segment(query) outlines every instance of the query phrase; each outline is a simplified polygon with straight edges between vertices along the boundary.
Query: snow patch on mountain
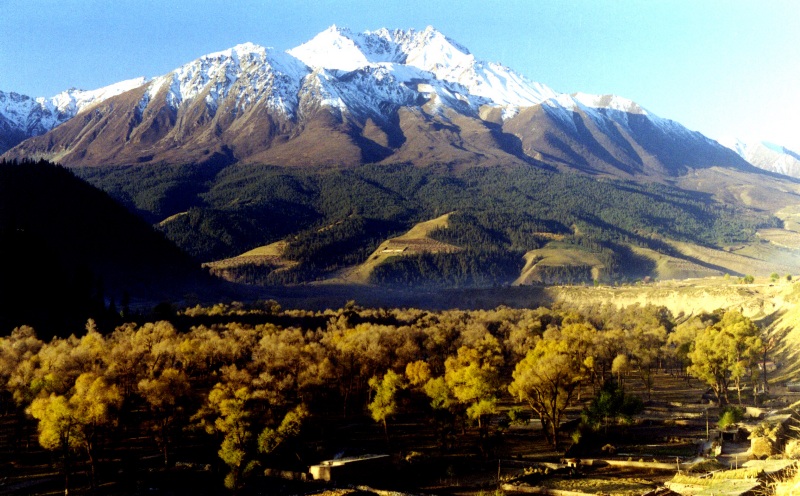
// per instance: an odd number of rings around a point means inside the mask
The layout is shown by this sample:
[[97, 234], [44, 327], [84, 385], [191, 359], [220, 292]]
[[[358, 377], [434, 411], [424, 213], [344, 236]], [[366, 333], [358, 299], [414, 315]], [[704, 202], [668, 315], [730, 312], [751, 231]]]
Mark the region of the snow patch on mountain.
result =
[[614, 110], [634, 114], [649, 115], [649, 112], [631, 100], [615, 95], [594, 95], [579, 92], [572, 95], [575, 101], [586, 107], [593, 108], [598, 108]]

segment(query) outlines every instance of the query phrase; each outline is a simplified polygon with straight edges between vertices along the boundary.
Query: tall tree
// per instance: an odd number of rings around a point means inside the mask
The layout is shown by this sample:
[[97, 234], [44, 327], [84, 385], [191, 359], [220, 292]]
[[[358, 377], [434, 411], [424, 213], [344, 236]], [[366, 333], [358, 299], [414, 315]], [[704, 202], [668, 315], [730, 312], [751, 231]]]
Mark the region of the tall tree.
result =
[[707, 327], [698, 335], [688, 356], [692, 363], [687, 371], [695, 377], [707, 383], [714, 391], [719, 405], [729, 403], [728, 388], [733, 381], [739, 395], [739, 400], [741, 404], [741, 382], [747, 372], [757, 365], [759, 354], [763, 345], [759, 336], [759, 331], [752, 321], [737, 311], [732, 310], [725, 313], [720, 321]]
[[75, 383], [73, 394], [69, 397], [53, 393], [48, 397], [36, 398], [31, 404], [29, 411], [34, 418], [38, 420], [39, 440], [42, 447], [52, 450], [61, 449], [64, 457], [65, 483], [65, 494], [69, 487], [69, 467], [70, 451], [80, 448], [84, 449], [88, 457], [91, 473], [91, 485], [95, 486], [96, 450], [100, 431], [106, 427], [115, 423], [116, 419], [114, 409], [119, 407], [122, 401], [122, 397], [117, 387], [101, 376], [88, 372], [80, 375]]
[[374, 376], [370, 379], [369, 384], [374, 393], [373, 399], [368, 406], [372, 419], [383, 424], [387, 444], [389, 440], [387, 419], [397, 412], [397, 392], [403, 388], [403, 377], [390, 369], [380, 378]]
[[463, 346], [459, 348], [456, 356], [449, 357], [445, 362], [445, 382], [452, 393], [454, 398], [466, 408], [467, 416], [477, 421], [479, 428], [483, 431], [483, 417], [496, 412], [497, 393], [501, 385], [500, 369], [504, 363], [502, 349], [497, 339], [488, 332], [471, 346]]
[[256, 446], [253, 440], [253, 404], [255, 396], [251, 388], [252, 376], [245, 370], [241, 370], [232, 365], [222, 368], [222, 380], [214, 385], [202, 407], [193, 417], [208, 434], [220, 434], [222, 439], [218, 455], [230, 469], [225, 478], [225, 486], [235, 492], [239, 491], [243, 485], [243, 478], [255, 467], [254, 454]]
[[182, 371], [172, 368], [166, 368], [161, 373], [159, 377], [141, 380], [138, 385], [138, 392], [146, 402], [150, 409], [157, 442], [162, 450], [165, 466], [169, 466], [169, 449], [173, 438], [180, 425], [188, 419], [185, 409], [186, 403], [191, 391], [191, 387], [188, 376]]
[[520, 401], [526, 402], [541, 420], [546, 438], [554, 447], [558, 448], [558, 432], [564, 413], [581, 382], [587, 375], [586, 365], [579, 360], [567, 342], [560, 337], [560, 333], [548, 330], [524, 359], [517, 364], [512, 375], [513, 379], [508, 391]]

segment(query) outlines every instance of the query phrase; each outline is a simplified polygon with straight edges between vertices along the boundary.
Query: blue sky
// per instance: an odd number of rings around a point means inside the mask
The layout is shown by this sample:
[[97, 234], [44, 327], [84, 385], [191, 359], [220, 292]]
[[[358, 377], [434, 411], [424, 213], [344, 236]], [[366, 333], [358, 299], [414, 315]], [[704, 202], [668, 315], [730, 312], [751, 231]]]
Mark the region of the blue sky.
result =
[[385, 28], [422, 29], [429, 24], [470, 49], [480, 59], [499, 62], [560, 92], [614, 93], [631, 99], [653, 112], [714, 137], [737, 136], [767, 139], [800, 152], [800, 2], [771, 0], [580, 0], [566, 1], [508, 0], [425, 1], [411, 0], [308, 0], [286, 1], [260, 0], [0, 0], [0, 90], [48, 97], [70, 87], [92, 89], [133, 77], [161, 75], [197, 57], [247, 41], [284, 50], [298, 45], [333, 24], [357, 31]]

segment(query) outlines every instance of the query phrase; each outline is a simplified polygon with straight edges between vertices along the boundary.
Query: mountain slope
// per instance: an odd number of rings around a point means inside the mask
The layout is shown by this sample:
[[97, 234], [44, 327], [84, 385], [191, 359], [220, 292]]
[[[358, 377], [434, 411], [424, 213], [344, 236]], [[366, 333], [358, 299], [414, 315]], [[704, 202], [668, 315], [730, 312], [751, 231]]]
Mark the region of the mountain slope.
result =
[[560, 94], [503, 66], [478, 60], [468, 49], [433, 29], [355, 32], [333, 26], [297, 48], [282, 52], [248, 43], [201, 57], [162, 76], [132, 84], [117, 95], [95, 101], [45, 134], [25, 140], [3, 156], [55, 159], [144, 217], [200, 263], [226, 259], [264, 245], [280, 246], [280, 253], [250, 254], [243, 278], [261, 284], [309, 283], [333, 278], [366, 262], [381, 245], [419, 224], [452, 212], [445, 229], [432, 230], [430, 238], [459, 250], [428, 250], [412, 256], [388, 257], [359, 274], [358, 282], [397, 284], [474, 285], [551, 282], [581, 282], [728, 273], [744, 276], [751, 258], [758, 270], [793, 270], [794, 262], [780, 262], [785, 243], [797, 234], [797, 214], [788, 207], [800, 203], [800, 183], [755, 168], [734, 151], [617, 95]]
[[46, 163], [0, 163], [0, 241], [4, 270], [0, 285], [4, 296], [0, 313], [0, 332], [9, 331], [13, 326], [27, 324], [36, 326], [43, 334], [78, 332], [88, 317], [112, 302], [119, 304], [124, 299], [157, 303], [162, 298], [172, 298], [202, 279], [197, 266], [171, 243], [140, 219], [115, 202], [107, 195], [77, 178], [66, 169]]
[[653, 115], [632, 102], [615, 96], [565, 95], [530, 80], [501, 65], [478, 60], [469, 50], [430, 27], [422, 31], [381, 30], [356, 33], [334, 26], [286, 53], [248, 43], [200, 58], [150, 81], [118, 86], [129, 91], [92, 103], [91, 112], [80, 112], [43, 136], [31, 138], [6, 153], [7, 158], [46, 158], [70, 166], [209, 163], [222, 164], [237, 162], [300, 166], [353, 166], [368, 163], [431, 165], [441, 163], [456, 165], [527, 165], [550, 166], [628, 177], [643, 176], [658, 179], [680, 175], [691, 169], [718, 166], [746, 169], [750, 166], [736, 154], [674, 122]]
[[800, 154], [781, 146], [766, 142], [752, 141], [746, 141], [738, 139], [729, 139], [720, 141], [725, 146], [733, 150], [739, 155], [750, 163], [759, 168], [768, 171], [796, 178], [800, 178]]
[[0, 152], [4, 152], [27, 138], [43, 134], [70, 119], [95, 104], [145, 84], [145, 78], [138, 78], [113, 84], [109, 86], [89, 91], [73, 89], [62, 92], [51, 98], [33, 98], [12, 92], [8, 93], [0, 91]]

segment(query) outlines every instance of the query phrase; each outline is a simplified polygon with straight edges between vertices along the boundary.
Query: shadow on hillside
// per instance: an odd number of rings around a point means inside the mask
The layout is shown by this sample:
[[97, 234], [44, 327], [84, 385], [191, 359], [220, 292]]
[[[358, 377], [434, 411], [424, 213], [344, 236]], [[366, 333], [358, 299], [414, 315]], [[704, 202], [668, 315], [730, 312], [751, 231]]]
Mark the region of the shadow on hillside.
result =
[[427, 310], [466, 309], [491, 309], [502, 305], [517, 308], [533, 308], [552, 305], [554, 301], [543, 286], [480, 288], [445, 289], [437, 288], [408, 288], [323, 284], [286, 287], [276, 287], [260, 288], [237, 286], [248, 298], [275, 299], [285, 308], [302, 308], [316, 310], [343, 308], [350, 300], [361, 306], [377, 308], [383, 307], [416, 308]]

